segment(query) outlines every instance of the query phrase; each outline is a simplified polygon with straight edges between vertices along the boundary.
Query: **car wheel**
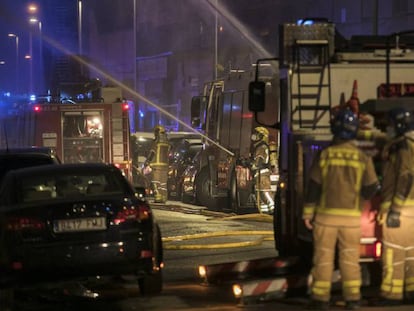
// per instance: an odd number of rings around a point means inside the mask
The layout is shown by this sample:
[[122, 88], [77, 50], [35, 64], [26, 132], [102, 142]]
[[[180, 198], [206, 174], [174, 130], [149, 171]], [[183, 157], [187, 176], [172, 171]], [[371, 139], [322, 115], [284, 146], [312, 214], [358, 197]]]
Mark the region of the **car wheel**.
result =
[[140, 293], [145, 296], [155, 295], [160, 293], [162, 292], [163, 284], [162, 270], [160, 270], [152, 274], [147, 275], [139, 279], [138, 282]]
[[212, 211], [218, 210], [218, 206], [217, 201], [216, 199], [211, 197], [210, 194], [210, 187], [211, 181], [210, 181], [208, 169], [205, 168], [201, 170], [201, 171], [198, 175], [195, 182], [196, 190], [196, 201], [201, 205], [206, 207], [210, 210], [214, 210]]
[[0, 310], [5, 311], [10, 311], [13, 309], [14, 299], [14, 290], [9, 288], [1, 288], [0, 291]]
[[155, 262], [157, 270], [154, 270], [152, 274], [145, 275], [144, 277], [138, 279], [138, 283], [141, 294], [146, 296], [160, 294], [163, 288], [163, 275], [162, 271], [163, 255], [163, 249], [162, 244], [161, 231], [159, 225], [156, 225], [154, 237], [154, 244]]

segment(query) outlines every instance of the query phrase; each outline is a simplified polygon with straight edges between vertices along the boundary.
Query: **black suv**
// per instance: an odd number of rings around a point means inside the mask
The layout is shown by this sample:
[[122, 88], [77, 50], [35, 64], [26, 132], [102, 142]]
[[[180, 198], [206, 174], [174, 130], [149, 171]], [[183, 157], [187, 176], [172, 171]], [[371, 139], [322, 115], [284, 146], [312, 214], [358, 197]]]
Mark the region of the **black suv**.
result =
[[35, 166], [41, 165], [54, 164], [60, 164], [61, 162], [55, 153], [53, 149], [46, 147], [28, 147], [26, 148], [20, 148], [0, 149], [0, 182], [1, 182], [6, 173], [11, 170]]

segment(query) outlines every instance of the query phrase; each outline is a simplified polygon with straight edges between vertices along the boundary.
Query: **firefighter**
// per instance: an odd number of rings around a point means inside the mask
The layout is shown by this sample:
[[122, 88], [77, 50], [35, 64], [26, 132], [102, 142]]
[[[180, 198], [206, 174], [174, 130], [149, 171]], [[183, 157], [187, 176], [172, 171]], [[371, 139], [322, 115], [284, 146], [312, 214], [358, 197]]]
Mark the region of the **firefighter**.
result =
[[251, 168], [254, 174], [254, 183], [256, 188], [258, 209], [260, 213], [264, 212], [272, 215], [274, 208], [274, 193], [271, 188], [271, 181], [270, 177], [271, 173], [270, 160], [270, 151], [268, 143], [269, 135], [269, 131], [263, 127], [256, 127], [251, 137], [251, 141], [253, 142], [253, 151], [252, 155]]
[[389, 112], [390, 123], [387, 130], [393, 138], [383, 152], [384, 160], [382, 188], [382, 201], [378, 218], [383, 230], [383, 276], [381, 288], [381, 296], [380, 305], [396, 305], [402, 303], [404, 298], [410, 303], [414, 303], [414, 241], [412, 237], [414, 232], [414, 120], [412, 112], [402, 108], [395, 108]]
[[159, 203], [165, 203], [167, 199], [167, 190], [168, 168], [168, 158], [171, 146], [168, 140], [165, 128], [160, 125], [154, 126], [154, 139], [150, 150], [145, 163], [145, 166], [151, 166], [152, 182], [154, 186], [155, 193], [154, 198], [154, 202]]
[[312, 230], [313, 238], [313, 266], [311, 272], [312, 281], [311, 286], [311, 301], [307, 309], [316, 310], [328, 310], [331, 292], [331, 283], [334, 267], [336, 249], [338, 249], [339, 266], [342, 282], [342, 293], [346, 303], [346, 309], [351, 310], [358, 308], [360, 303], [361, 272], [359, 262], [359, 251], [361, 232], [360, 221], [363, 204], [363, 199], [369, 199], [376, 193], [379, 184], [372, 159], [357, 147], [355, 138], [359, 127], [358, 117], [349, 109], [341, 109], [334, 115], [331, 121], [331, 131], [333, 135], [333, 140], [331, 144], [317, 154], [310, 168], [308, 184], [302, 218], [307, 229]]

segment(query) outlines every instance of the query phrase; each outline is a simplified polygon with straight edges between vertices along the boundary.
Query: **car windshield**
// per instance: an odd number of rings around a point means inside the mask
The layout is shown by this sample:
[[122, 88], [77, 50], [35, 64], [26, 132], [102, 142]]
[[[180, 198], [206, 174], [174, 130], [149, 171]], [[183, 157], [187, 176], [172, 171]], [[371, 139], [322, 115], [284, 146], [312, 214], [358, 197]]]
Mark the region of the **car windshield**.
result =
[[79, 197], [83, 197], [108, 194], [114, 195], [124, 193], [125, 191], [122, 183], [113, 175], [101, 172], [76, 174], [72, 173], [66, 173], [59, 172], [59, 174], [51, 173], [52, 174], [39, 176], [24, 176], [20, 182], [21, 190], [23, 194], [22, 198], [23, 202], [29, 202], [39, 200], [61, 199], [70, 198], [75, 199]]

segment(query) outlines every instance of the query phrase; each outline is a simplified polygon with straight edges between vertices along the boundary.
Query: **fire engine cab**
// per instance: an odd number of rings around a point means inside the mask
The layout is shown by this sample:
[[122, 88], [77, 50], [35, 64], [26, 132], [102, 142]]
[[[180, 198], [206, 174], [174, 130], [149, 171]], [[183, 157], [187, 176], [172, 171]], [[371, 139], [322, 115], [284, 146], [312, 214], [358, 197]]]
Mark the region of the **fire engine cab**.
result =
[[[248, 90], [249, 82], [254, 78], [254, 69], [246, 70], [233, 70], [220, 79], [205, 83], [203, 94], [192, 99], [191, 108], [192, 126], [204, 133], [204, 149], [200, 151], [194, 160], [195, 164], [186, 170], [183, 177], [183, 196], [188, 197], [194, 196], [196, 202], [211, 209], [231, 210], [237, 213], [245, 211], [257, 211], [256, 196], [254, 188], [253, 178], [250, 168], [250, 161], [252, 144], [250, 138], [254, 128], [261, 125], [248, 108]], [[266, 123], [278, 113], [277, 106], [269, 104], [278, 98], [278, 88], [273, 88], [271, 94], [268, 98], [269, 103], [266, 110], [259, 114], [259, 120]], [[261, 76], [262, 81], [276, 81], [275, 72], [268, 68], [266, 77]], [[274, 128], [269, 127], [269, 140], [275, 142], [277, 136]], [[274, 173], [271, 177], [276, 181], [277, 177]], [[269, 83], [270, 87], [276, 86], [276, 83]]]

